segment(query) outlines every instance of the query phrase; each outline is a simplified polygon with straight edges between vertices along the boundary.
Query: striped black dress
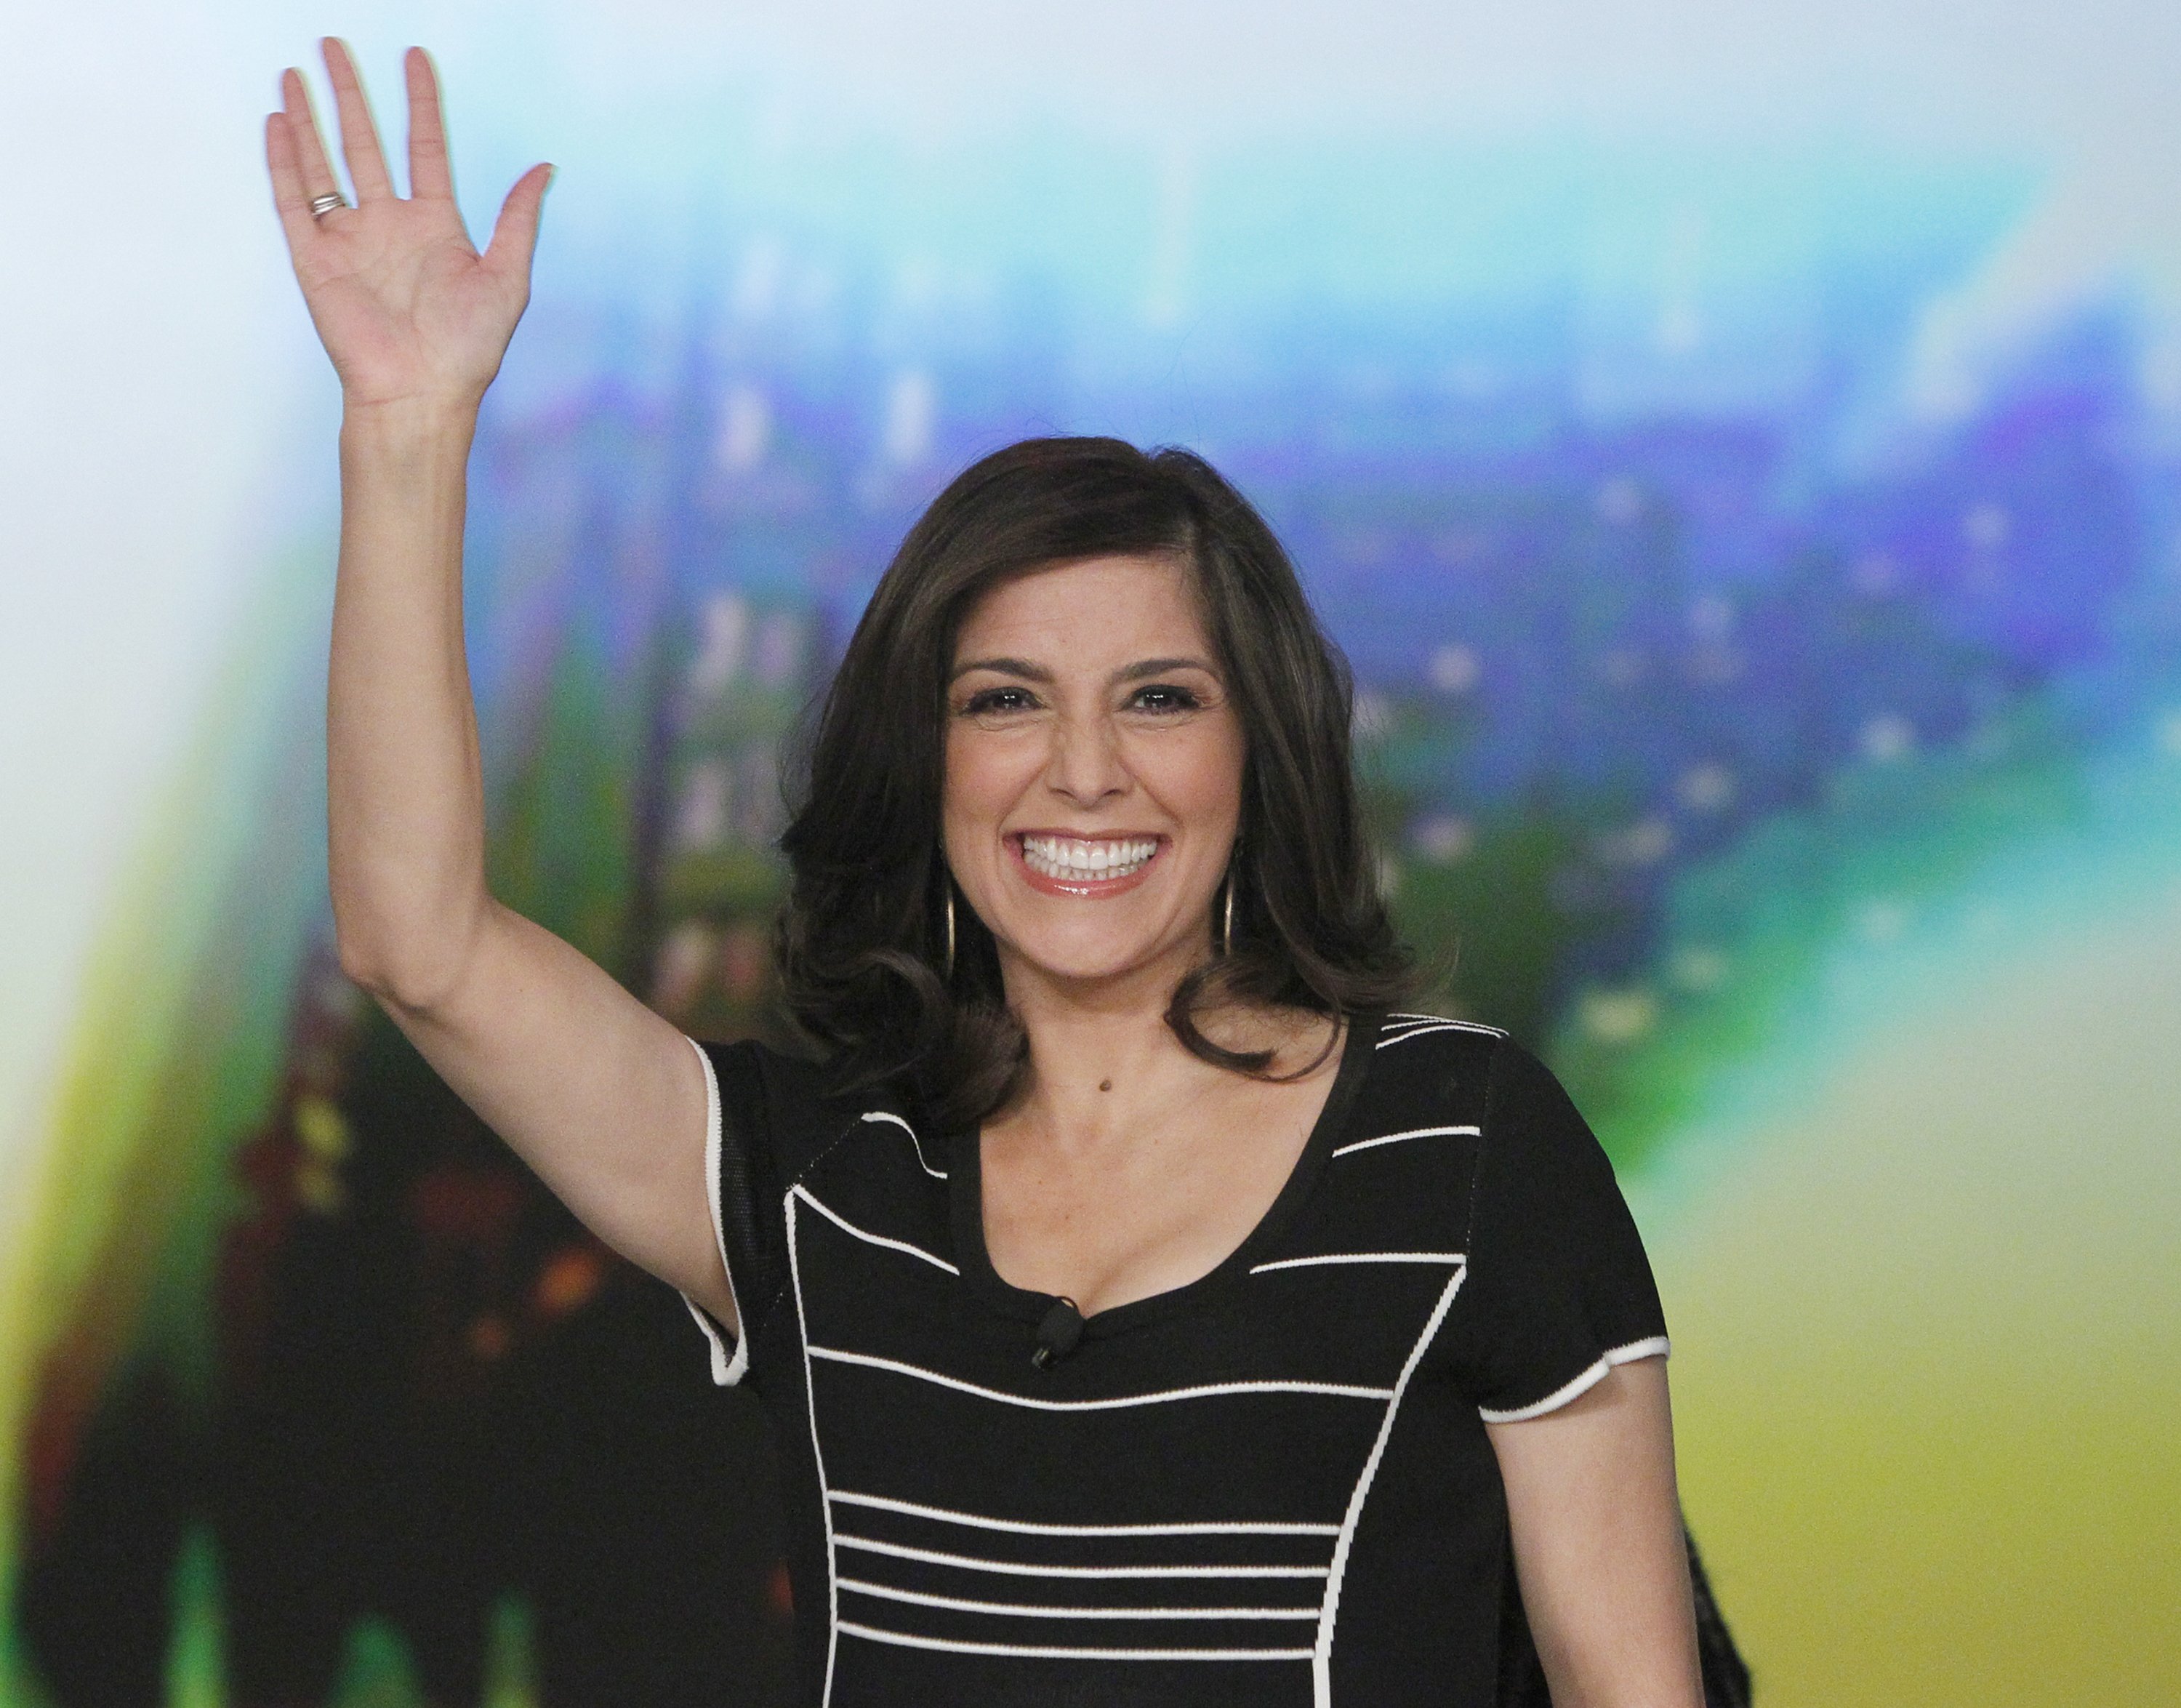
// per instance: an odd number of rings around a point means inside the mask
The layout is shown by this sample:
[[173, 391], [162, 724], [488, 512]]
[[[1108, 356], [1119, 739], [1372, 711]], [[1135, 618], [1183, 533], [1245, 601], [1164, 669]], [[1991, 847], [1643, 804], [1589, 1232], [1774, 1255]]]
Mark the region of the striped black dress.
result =
[[1427, 1015], [1358, 1018], [1322, 1114], [1283, 1191], [1230, 1258], [1195, 1283], [1090, 1317], [1077, 1347], [1045, 1368], [1032, 1358], [1052, 1296], [1010, 1286], [993, 1271], [983, 1243], [976, 1144], [926, 1129], [900, 1103], [829, 1096], [820, 1070], [749, 1045], [699, 1045], [714, 1092], [711, 1168], [716, 1222], [745, 1335], [732, 1342], [704, 1317], [719, 1381], [752, 1383], [769, 1412], [782, 1462], [803, 1702], [823, 1708], [1212, 1705], [1267, 1708], [1490, 1704], [1508, 1548], [1505, 1497], [1483, 1423], [1539, 1415], [1575, 1398], [1618, 1363], [1665, 1352], [1663, 1317], [1646, 1258], [1605, 1156], [1549, 1071], [1499, 1031]]

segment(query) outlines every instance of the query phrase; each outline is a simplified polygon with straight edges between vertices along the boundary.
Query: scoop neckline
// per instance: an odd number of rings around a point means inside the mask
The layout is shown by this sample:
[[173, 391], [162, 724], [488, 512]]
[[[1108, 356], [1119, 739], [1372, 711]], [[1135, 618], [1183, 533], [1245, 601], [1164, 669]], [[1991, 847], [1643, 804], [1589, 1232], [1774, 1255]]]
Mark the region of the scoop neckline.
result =
[[[1377, 1026], [1371, 1014], [1345, 1015], [1347, 1031], [1333, 1085], [1297, 1158], [1271, 1204], [1240, 1242], [1213, 1268], [1190, 1282], [1096, 1312], [1084, 1319], [1085, 1338], [1104, 1338], [1184, 1308], [1234, 1278], [1278, 1243], [1314, 1188], [1371, 1063]], [[981, 1306], [1002, 1316], [1030, 1323], [1040, 1321], [1062, 1296], [1017, 1286], [999, 1275], [990, 1258], [983, 1232], [980, 1129], [973, 1125], [950, 1135], [949, 1197], [956, 1253], [963, 1280]]]

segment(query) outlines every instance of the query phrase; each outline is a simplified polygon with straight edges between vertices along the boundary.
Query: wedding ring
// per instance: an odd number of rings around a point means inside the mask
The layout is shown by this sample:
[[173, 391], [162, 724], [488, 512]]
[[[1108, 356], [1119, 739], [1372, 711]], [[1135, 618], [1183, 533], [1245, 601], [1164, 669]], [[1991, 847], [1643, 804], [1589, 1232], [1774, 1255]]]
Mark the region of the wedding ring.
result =
[[341, 192], [335, 191], [319, 196], [312, 199], [308, 205], [309, 210], [314, 219], [321, 219], [329, 213], [334, 209], [349, 206]]

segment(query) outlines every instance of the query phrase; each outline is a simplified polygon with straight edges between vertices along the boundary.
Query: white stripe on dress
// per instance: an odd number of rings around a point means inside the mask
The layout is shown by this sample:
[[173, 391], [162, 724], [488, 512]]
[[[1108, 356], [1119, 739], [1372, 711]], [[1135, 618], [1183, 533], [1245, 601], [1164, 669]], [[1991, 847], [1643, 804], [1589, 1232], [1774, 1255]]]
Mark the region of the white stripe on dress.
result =
[[828, 1622], [826, 1661], [819, 1708], [829, 1708], [841, 1626], [837, 1584], [837, 1561], [832, 1521], [831, 1493], [827, 1483], [815, 1405], [814, 1378], [808, 1339], [808, 1324], [800, 1277], [796, 1191], [791, 1190], [784, 1202], [789, 1263], [797, 1312], [798, 1338], [803, 1343], [806, 1393], [806, 1406], [814, 1460], [821, 1495], [821, 1517], [824, 1520], [827, 1579]]
[[1257, 1392], [1316, 1395], [1384, 1401], [1394, 1397], [1394, 1390], [1360, 1385], [1290, 1380], [1240, 1381], [1215, 1384], [1111, 1398], [1077, 1401], [1052, 1401], [1021, 1396], [985, 1387], [919, 1366], [839, 1348], [808, 1346], [808, 1357], [898, 1374], [989, 1400], [1026, 1408], [1055, 1412], [1085, 1412]]
[[991, 1602], [892, 1588], [865, 1580], [845, 1578], [840, 1580], [842, 1589], [914, 1606], [986, 1615], [1046, 1619], [1146, 1621], [1187, 1619], [1215, 1620], [1317, 1620], [1320, 1614], [1317, 1607], [1281, 1608], [1113, 1607], [1077, 1607]]
[[1474, 1125], [1459, 1125], [1409, 1130], [1355, 1141], [1336, 1147], [1329, 1154], [1334, 1158], [1385, 1145], [1430, 1136], [1479, 1136], [1481, 1128]]
[[1201, 1578], [1300, 1578], [1327, 1577], [1328, 1567], [1296, 1566], [1074, 1566], [994, 1561], [837, 1533], [837, 1546], [955, 1568], [1004, 1575], [1103, 1579]]
[[1377, 1435], [1356, 1483], [1335, 1546], [1312, 1659], [1314, 1708], [1331, 1708], [1330, 1662], [1339, 1595], [1347, 1561], [1368, 1495], [1399, 1412], [1400, 1399], [1457, 1296], [1466, 1274], [1466, 1264], [1452, 1274], [1405, 1362]]
[[1427, 1034], [1451, 1031], [1481, 1032], [1494, 1036], [1501, 1036], [1496, 1030], [1452, 1021], [1438, 1021], [1434, 1023], [1416, 1025], [1407, 1029], [1380, 1038], [1373, 1048], [1381, 1049]]
[[957, 1266], [914, 1245], [869, 1231], [855, 1224], [814, 1197], [806, 1188], [799, 1184], [791, 1189], [791, 1196], [801, 1199], [850, 1235], [874, 1246], [895, 1250], [915, 1257], [951, 1274], [959, 1275]]
[[1076, 1537], [1131, 1537], [1236, 1535], [1338, 1535], [1340, 1527], [1332, 1523], [1266, 1521], [1188, 1522], [1173, 1523], [1096, 1525], [1043, 1523], [993, 1517], [861, 1492], [829, 1490], [829, 1501], [1008, 1534]]
[[872, 1641], [935, 1650], [1015, 1658], [1169, 1661], [1308, 1661], [1313, 1657], [1311, 1650], [1221, 1650], [1085, 1648], [997, 1644], [925, 1637], [881, 1629], [852, 1622], [840, 1622], [839, 1631]]
[[1313, 1255], [1272, 1261], [1253, 1266], [1249, 1272], [1253, 1274], [1289, 1269], [1331, 1265], [1408, 1263], [1424, 1264], [1438, 1263], [1465, 1264], [1465, 1254], [1459, 1252], [1356, 1252]]
[[919, 1166], [929, 1176], [943, 1180], [950, 1178], [946, 1171], [932, 1168], [924, 1156], [917, 1135], [908, 1121], [897, 1114], [885, 1111], [872, 1111], [863, 1114], [859, 1118], [864, 1123], [889, 1123], [897, 1126], [907, 1134], [915, 1152]]
[[1469, 1031], [1494, 1036], [1507, 1036], [1504, 1029], [1481, 1023], [1460, 1020], [1440, 1015], [1411, 1013], [1389, 1013], [1386, 1025], [1381, 1027], [1382, 1032], [1394, 1030], [1404, 1024], [1426, 1022], [1437, 1025]]

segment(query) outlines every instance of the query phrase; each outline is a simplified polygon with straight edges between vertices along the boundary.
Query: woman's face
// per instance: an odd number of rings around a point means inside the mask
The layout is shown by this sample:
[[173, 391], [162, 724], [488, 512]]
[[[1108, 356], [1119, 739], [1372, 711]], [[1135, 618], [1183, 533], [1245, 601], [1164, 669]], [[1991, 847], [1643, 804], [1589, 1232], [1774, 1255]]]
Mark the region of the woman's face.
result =
[[958, 631], [948, 689], [943, 810], [944, 853], [964, 898], [997, 938], [1003, 971], [1012, 986], [1028, 970], [1069, 982], [1159, 970], [1175, 979], [1209, 952], [1209, 908], [1226, 870], [1239, 820], [1245, 742], [1182, 564], [1167, 556], [1095, 557], [1013, 577], [991, 589], [971, 607]]

